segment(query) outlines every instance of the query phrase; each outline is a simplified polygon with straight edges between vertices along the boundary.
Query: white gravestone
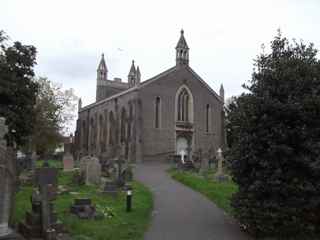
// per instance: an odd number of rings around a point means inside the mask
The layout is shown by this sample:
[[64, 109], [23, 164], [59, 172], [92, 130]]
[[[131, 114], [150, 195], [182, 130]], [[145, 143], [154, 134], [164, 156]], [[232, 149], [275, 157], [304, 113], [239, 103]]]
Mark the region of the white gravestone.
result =
[[221, 148], [220, 147], [217, 151], [217, 155], [218, 163], [217, 173], [215, 174], [219, 175], [223, 175], [223, 159], [224, 161]]

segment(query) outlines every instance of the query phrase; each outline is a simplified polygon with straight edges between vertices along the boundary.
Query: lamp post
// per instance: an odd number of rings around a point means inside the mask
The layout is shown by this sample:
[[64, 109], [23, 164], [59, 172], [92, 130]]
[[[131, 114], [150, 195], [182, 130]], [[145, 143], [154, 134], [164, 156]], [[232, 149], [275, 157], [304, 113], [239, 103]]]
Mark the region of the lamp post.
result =
[[132, 206], [132, 187], [129, 187], [127, 190], [126, 205], [126, 210], [127, 212], [131, 212]]

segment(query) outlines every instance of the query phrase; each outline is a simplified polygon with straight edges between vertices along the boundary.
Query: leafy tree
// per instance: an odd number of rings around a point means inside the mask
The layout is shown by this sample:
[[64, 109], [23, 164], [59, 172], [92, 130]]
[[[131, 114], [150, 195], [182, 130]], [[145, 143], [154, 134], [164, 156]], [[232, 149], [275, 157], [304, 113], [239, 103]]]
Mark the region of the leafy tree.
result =
[[62, 141], [62, 135], [68, 131], [67, 127], [74, 118], [74, 114], [77, 98], [74, 94], [73, 89], [66, 90], [62, 90], [60, 85], [51, 82], [46, 78], [41, 77], [35, 80], [39, 86], [39, 90], [34, 108], [35, 112], [35, 127], [32, 136], [32, 143], [33, 149], [40, 153], [45, 153], [51, 150], [54, 150], [56, 146]]
[[38, 85], [32, 80], [34, 76], [34, 72], [33, 68], [36, 63], [36, 47], [29, 45], [24, 45], [19, 42], [14, 42], [12, 46], [9, 46], [8, 38], [3, 31], [0, 31], [0, 116], [4, 116], [9, 129], [8, 140], [11, 145], [14, 141], [19, 145], [26, 143], [26, 137], [32, 133], [34, 119], [33, 108], [35, 103]]
[[292, 238], [307, 239], [303, 235], [308, 235], [308, 239], [320, 231], [320, 87], [320, 62], [316, 57], [317, 51], [312, 44], [306, 45], [302, 42], [295, 41], [291, 43], [281, 35], [280, 31], [271, 43], [271, 53], [262, 53], [257, 59], [251, 81], [245, 86], [249, 93], [244, 93], [229, 104], [227, 116], [228, 120], [227, 126], [228, 132], [232, 139], [232, 143], [228, 158], [234, 180], [239, 186], [239, 191], [232, 199], [235, 215], [247, 230], [259, 236], [267, 235], [282, 238]]

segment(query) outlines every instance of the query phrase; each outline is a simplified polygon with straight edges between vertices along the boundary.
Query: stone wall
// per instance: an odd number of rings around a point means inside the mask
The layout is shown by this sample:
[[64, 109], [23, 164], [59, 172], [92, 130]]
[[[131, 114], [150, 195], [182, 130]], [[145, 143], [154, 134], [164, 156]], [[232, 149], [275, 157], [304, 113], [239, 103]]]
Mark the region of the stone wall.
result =
[[[142, 82], [140, 86], [116, 95], [110, 98], [85, 107], [80, 110], [77, 130], [77, 134], [80, 156], [88, 155], [113, 157], [115, 147], [121, 145], [125, 145], [127, 158], [132, 161], [153, 160], [165, 160], [168, 155], [175, 153], [176, 145], [176, 131], [177, 127], [176, 118], [176, 96], [178, 89], [182, 86], [186, 86], [190, 91], [193, 97], [193, 117], [192, 128], [193, 134], [191, 146], [194, 152], [201, 148], [205, 152], [212, 148], [217, 149], [224, 145], [224, 138], [222, 128], [222, 119], [223, 103], [220, 97], [206, 86], [198, 76], [187, 66], [185, 67], [173, 68], [158, 77], [156, 81], [151, 80]], [[155, 128], [155, 102], [157, 97], [160, 97], [160, 124], [159, 128]], [[206, 128], [206, 107], [208, 103], [210, 107], [209, 126], [209, 132]]]
[[[219, 97], [208, 90], [196, 77], [188, 68], [176, 68], [167, 74], [146, 86], [141, 89], [139, 93], [142, 102], [143, 136], [143, 151], [145, 159], [165, 160], [164, 156], [169, 152], [175, 152], [175, 144], [176, 139], [175, 132], [176, 127], [175, 110], [176, 107], [175, 100], [177, 90], [183, 85], [187, 86], [190, 90], [193, 96], [194, 106], [194, 137], [192, 143], [193, 150], [201, 149], [207, 152], [212, 145], [215, 149], [224, 144], [221, 128], [222, 124], [221, 119], [221, 112], [223, 109], [223, 105]], [[160, 97], [161, 101], [161, 115], [160, 128], [155, 128], [155, 103], [156, 97]], [[209, 104], [211, 110], [210, 115], [209, 131], [206, 133], [206, 105]]]
[[114, 98], [104, 100], [81, 109], [77, 123], [78, 152], [80, 152], [80, 156], [91, 155], [97, 156], [114, 157], [116, 148], [121, 145], [125, 146], [127, 158], [133, 161], [138, 158], [136, 155], [136, 123], [137, 93], [134, 91]]

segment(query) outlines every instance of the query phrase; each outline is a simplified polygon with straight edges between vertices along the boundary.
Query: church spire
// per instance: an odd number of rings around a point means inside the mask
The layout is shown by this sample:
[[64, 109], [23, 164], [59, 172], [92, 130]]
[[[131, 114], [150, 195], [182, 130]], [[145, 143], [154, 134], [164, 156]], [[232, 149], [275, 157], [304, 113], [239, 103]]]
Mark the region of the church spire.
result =
[[105, 54], [102, 54], [100, 62], [97, 69], [97, 80], [99, 81], [103, 81], [107, 80], [107, 76], [108, 70], [105, 62], [104, 55]]
[[184, 65], [188, 65], [189, 63], [189, 48], [185, 39], [184, 34], [184, 30], [182, 29], [180, 33], [181, 33], [180, 38], [177, 44], [176, 49], [176, 64], [177, 66]]
[[78, 111], [79, 113], [82, 107], [82, 100], [83, 99], [79, 98], [78, 103]]
[[132, 60], [132, 64], [128, 75], [128, 82], [130, 87], [134, 86], [136, 82], [136, 69], [134, 64], [134, 60]]
[[141, 80], [141, 75], [140, 71], [139, 66], [137, 66], [136, 73], [136, 84], [139, 85]]
[[219, 92], [219, 94], [222, 100], [224, 101], [224, 89], [223, 84], [221, 84]]

